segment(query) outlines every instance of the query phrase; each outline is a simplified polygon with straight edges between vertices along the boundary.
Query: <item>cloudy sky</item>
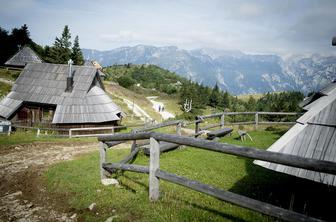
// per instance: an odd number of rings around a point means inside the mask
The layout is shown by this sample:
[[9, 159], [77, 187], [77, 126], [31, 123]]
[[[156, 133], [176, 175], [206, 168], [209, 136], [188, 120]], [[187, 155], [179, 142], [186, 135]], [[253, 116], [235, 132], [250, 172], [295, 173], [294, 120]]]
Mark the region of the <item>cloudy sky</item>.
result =
[[336, 0], [273, 0], [236, 1], [216, 0], [153, 0], [149, 1], [123, 0], [89, 0], [80, 1], [60, 0], [55, 1], [47, 0], [0, 0], [1, 4], [0, 13], [0, 26], [8, 30], [26, 23], [31, 31], [31, 36], [35, 42], [44, 45], [53, 43], [56, 36], [60, 36], [64, 25], [69, 25], [72, 36], [79, 35], [81, 47], [103, 50], [111, 49], [122, 46], [130, 46], [141, 44], [160, 46], [174, 45], [184, 49], [206, 48], [225, 49], [235, 49], [251, 53], [276, 53], [281, 55], [311, 53], [336, 54], [336, 47], [331, 47], [331, 38], [336, 35]]

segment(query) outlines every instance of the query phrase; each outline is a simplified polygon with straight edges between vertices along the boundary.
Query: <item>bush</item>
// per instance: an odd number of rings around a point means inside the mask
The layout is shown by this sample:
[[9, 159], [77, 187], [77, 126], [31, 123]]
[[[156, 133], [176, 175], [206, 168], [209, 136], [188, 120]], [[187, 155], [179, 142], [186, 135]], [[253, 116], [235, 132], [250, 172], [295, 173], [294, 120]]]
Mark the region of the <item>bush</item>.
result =
[[135, 84], [136, 82], [135, 80], [128, 76], [122, 76], [118, 78], [117, 81], [122, 87], [129, 88]]

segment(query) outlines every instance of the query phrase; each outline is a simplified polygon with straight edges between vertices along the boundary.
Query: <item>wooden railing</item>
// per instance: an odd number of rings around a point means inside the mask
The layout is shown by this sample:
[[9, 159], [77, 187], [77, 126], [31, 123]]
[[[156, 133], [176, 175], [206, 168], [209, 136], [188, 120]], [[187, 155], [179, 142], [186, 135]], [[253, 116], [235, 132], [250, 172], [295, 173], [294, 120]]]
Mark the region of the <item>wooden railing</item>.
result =
[[[105, 159], [101, 159], [100, 166], [101, 174], [109, 173], [113, 173], [117, 170], [123, 170], [149, 174], [149, 199], [156, 202], [159, 198], [159, 193], [160, 179], [184, 186], [189, 188], [209, 195], [224, 201], [274, 217], [288, 221], [321, 221], [321, 220], [304, 215], [241, 195], [219, 189], [209, 185], [161, 170], [159, 166], [160, 158], [160, 146], [158, 141], [162, 141], [184, 145], [196, 148], [244, 157], [248, 158], [261, 160], [315, 171], [323, 173], [336, 174], [336, 163], [332, 162], [300, 157], [292, 155], [260, 150], [255, 148], [245, 147], [219, 143], [202, 139], [187, 137], [179, 135], [165, 134], [153, 132], [135, 132], [126, 134], [118, 134], [107, 136], [97, 137], [101, 144], [101, 150], [107, 146], [111, 147], [115, 143], [119, 143], [132, 140], [134, 141], [148, 139], [150, 140], [150, 161], [149, 166], [145, 166], [130, 164], [125, 161], [117, 163], [106, 163]], [[134, 159], [136, 151], [132, 148], [132, 152], [126, 160]]]
[[[260, 121], [260, 117], [268, 115], [269, 116], [298, 116], [302, 115], [302, 113], [290, 112], [221, 112], [223, 113], [208, 114], [210, 115], [197, 116], [195, 121], [192, 122], [195, 123], [195, 136], [197, 137], [200, 133], [202, 130], [206, 130], [217, 127], [223, 128], [226, 125], [254, 125], [256, 130], [257, 129], [259, 125], [292, 125], [296, 123], [297, 122], [280, 121], [274, 122], [276, 121]], [[225, 117], [230, 116], [236, 116], [239, 115], [245, 115], [254, 116], [254, 121], [232, 122], [225, 122]], [[217, 118], [220, 117], [220, 119], [219, 123], [213, 124], [207, 126], [201, 127], [200, 124], [206, 121], [204, 120], [206, 119], [213, 118]]]
[[[134, 129], [132, 130], [133, 134], [140, 135], [146, 135], [149, 131], [165, 127], [172, 126], [176, 126], [176, 133], [177, 135], [181, 135], [181, 128], [183, 124], [183, 121], [179, 120], [175, 120], [171, 121], [165, 122], [158, 124], [141, 128]], [[123, 143], [127, 141], [128, 140], [122, 140], [118, 141], [114, 140], [115, 141], [104, 141], [106, 142], [100, 144], [100, 166], [102, 166], [106, 161], [106, 153], [108, 149], [112, 148], [112, 147]], [[131, 153], [125, 158], [118, 163], [120, 164], [124, 164], [130, 162], [135, 158], [139, 151], [139, 147], [142, 147], [150, 144], [149, 142], [145, 141], [141, 143], [138, 143], [137, 139], [134, 139], [132, 144], [131, 147]], [[100, 171], [101, 179], [102, 179], [106, 178], [106, 174], [104, 169], [102, 167]], [[111, 170], [110, 173], [115, 172], [115, 170]], [[104, 136], [100, 136], [99, 138], [104, 138]], [[143, 151], [147, 154], [146, 150]], [[117, 135], [121, 135], [123, 134], [119, 134]], [[167, 151], [169, 150], [164, 150]]]

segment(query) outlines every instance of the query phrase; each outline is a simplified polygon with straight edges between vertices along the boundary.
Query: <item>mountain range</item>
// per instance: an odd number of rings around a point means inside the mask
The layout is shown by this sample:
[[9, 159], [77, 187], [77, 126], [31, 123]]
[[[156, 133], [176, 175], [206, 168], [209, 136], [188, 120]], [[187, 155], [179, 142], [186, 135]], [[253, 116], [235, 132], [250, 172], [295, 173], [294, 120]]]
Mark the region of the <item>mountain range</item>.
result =
[[102, 51], [90, 49], [82, 49], [84, 58], [88, 60], [96, 60], [103, 66], [108, 66], [116, 64], [154, 64], [192, 80], [206, 85], [213, 86], [217, 83], [220, 88], [236, 95], [241, 94], [246, 94], [296, 90], [306, 93], [317, 90], [336, 78], [336, 57], [332, 56], [323, 56], [316, 54], [308, 56], [291, 56], [284, 59], [278, 55], [261, 55], [249, 54], [233, 50], [198, 49], [194, 50], [188, 50], [180, 49], [174, 46], [160, 47], [141, 45], [130, 47], [122, 47], [106, 51]]

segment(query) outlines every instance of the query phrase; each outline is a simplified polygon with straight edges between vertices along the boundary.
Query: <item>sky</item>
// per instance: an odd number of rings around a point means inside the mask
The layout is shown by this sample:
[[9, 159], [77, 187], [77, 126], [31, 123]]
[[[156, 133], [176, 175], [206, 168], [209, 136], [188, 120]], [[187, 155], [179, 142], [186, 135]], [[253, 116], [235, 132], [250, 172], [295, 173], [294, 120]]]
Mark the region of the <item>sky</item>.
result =
[[64, 25], [68, 25], [73, 38], [78, 34], [81, 48], [107, 50], [124, 46], [132, 46], [141, 44], [159, 46], [176, 46], [183, 49], [193, 49], [206, 48], [224, 50], [238, 50], [249, 53], [262, 54], [276, 54], [283, 55], [319, 53], [328, 55], [336, 53], [336, 47], [331, 46], [332, 37], [336, 35], [336, 0], [252, 0], [248, 1], [206, 0], [202, 1], [196, 0], [138, 0], [94, 0], [75, 1], [67, 0], [0, 0], [0, 26], [7, 30], [27, 24], [33, 40], [42, 45], [52, 45], [56, 37], [61, 35]]

